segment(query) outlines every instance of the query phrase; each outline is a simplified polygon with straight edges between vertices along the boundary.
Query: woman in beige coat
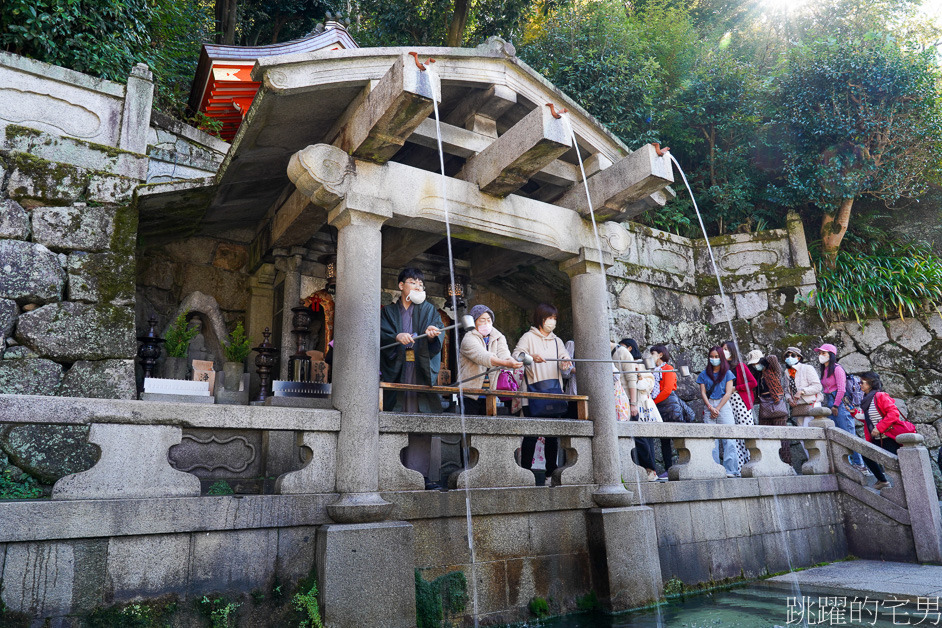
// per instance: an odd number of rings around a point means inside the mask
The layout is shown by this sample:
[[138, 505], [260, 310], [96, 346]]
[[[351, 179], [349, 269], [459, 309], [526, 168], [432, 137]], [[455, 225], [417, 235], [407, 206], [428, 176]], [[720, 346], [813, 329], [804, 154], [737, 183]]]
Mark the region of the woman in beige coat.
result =
[[[467, 333], [461, 342], [459, 364], [459, 382], [478, 376], [465, 384], [468, 388], [492, 388], [496, 383], [498, 370], [485, 375], [488, 370], [494, 367], [503, 367], [509, 369], [517, 369], [522, 367], [522, 362], [512, 359], [505, 336], [493, 327], [494, 317], [493, 311], [485, 305], [479, 304], [471, 308], [470, 315], [474, 319], [475, 329]], [[462, 395], [465, 413], [471, 415], [485, 415], [484, 397]]]
[[[524, 388], [539, 382], [559, 381], [559, 388], [557, 392], [562, 392], [562, 377], [567, 376], [574, 370], [563, 341], [553, 333], [556, 326], [558, 311], [554, 306], [543, 303], [536, 308], [531, 329], [520, 338], [513, 352], [514, 357], [519, 357], [521, 352], [525, 352], [533, 357], [533, 364], [526, 366]], [[550, 476], [557, 465], [558, 439], [553, 437], [545, 437], [545, 475]], [[524, 437], [521, 452], [521, 465], [526, 468], [531, 468], [535, 446], [539, 437]], [[523, 410], [525, 416], [532, 416], [528, 401]], [[563, 403], [563, 410], [558, 416], [565, 415], [567, 404]], [[542, 484], [538, 474], [537, 483]], [[545, 414], [541, 417], [553, 416]], [[563, 362], [552, 361], [557, 359]]]

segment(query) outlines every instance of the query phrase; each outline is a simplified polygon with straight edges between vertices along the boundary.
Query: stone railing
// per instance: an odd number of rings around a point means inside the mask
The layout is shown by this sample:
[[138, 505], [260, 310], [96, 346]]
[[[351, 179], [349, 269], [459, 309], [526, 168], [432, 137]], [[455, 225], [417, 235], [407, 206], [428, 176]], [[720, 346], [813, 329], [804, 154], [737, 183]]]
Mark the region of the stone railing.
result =
[[630, 453], [634, 446], [634, 438], [672, 438], [680, 460], [671, 466], [668, 475], [670, 480], [726, 479], [725, 467], [713, 461], [712, 453], [716, 439], [743, 439], [752, 458], [741, 470], [742, 476], [748, 478], [793, 476], [797, 474], [791, 466], [781, 461], [778, 454], [782, 440], [802, 440], [811, 457], [802, 467], [802, 473], [807, 475], [831, 473], [831, 467], [828, 456], [827, 441], [828, 436], [823, 427], [788, 427], [663, 423], [620, 422], [618, 426], [623, 478], [630, 483], [639, 469], [632, 461]]
[[461, 417], [452, 415], [410, 415], [382, 413], [380, 417], [380, 490], [422, 490], [424, 483], [421, 475], [402, 466], [399, 457], [401, 451], [408, 443], [408, 434], [424, 433], [436, 435], [467, 433], [471, 469], [454, 472], [448, 479], [449, 488], [525, 487], [534, 485], [534, 474], [516, 463], [515, 454], [524, 436], [540, 435], [560, 438], [560, 446], [565, 452], [566, 464], [556, 469], [551, 477], [553, 486], [593, 484], [592, 444], [593, 424], [588, 421], [557, 419], [466, 417], [463, 426]]
[[[840, 490], [898, 524], [910, 527], [917, 557], [920, 562], [942, 562], [942, 521], [931, 468], [932, 463], [925, 445], [924, 437], [917, 433], [901, 435], [895, 440], [900, 447], [895, 455], [862, 439], [833, 427], [828, 427], [828, 442], [830, 455]], [[878, 491], [869, 488], [863, 474], [850, 465], [848, 458], [852, 453], [858, 453], [882, 466], [891, 485]]]
[[195, 475], [175, 469], [171, 464], [169, 454], [171, 448], [182, 443], [184, 428], [293, 431], [299, 434], [300, 444], [317, 453], [303, 469], [281, 475], [276, 484], [276, 492], [284, 494], [313, 493], [329, 493], [334, 492], [336, 441], [340, 426], [340, 413], [333, 410], [303, 410], [290, 408], [246, 407], [235, 409], [231, 406], [18, 395], [0, 395], [0, 423], [21, 424], [89, 425], [89, 442], [100, 449], [100, 457], [90, 469], [63, 477], [54, 484], [52, 500], [184, 497], [198, 497], [201, 492], [199, 479]]

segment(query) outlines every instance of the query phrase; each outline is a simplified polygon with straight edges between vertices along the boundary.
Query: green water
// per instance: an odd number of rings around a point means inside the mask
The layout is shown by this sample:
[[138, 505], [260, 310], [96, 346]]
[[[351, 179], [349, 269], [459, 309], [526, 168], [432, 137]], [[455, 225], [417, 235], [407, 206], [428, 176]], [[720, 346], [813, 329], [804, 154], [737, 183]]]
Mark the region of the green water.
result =
[[[752, 584], [743, 587], [717, 591], [670, 601], [656, 609], [649, 609], [614, 615], [581, 614], [524, 624], [532, 628], [630, 628], [765, 628], [796, 626], [875, 626], [881, 628], [903, 625], [915, 625], [923, 618], [922, 626], [942, 625], [937, 623], [938, 611], [925, 612], [914, 602], [903, 603], [866, 598], [864, 593], [849, 593], [836, 599], [834, 593], [818, 593], [802, 589], [801, 594], [808, 602], [804, 614], [791, 589]], [[789, 614], [789, 597], [793, 603]], [[892, 619], [895, 611], [897, 624]]]

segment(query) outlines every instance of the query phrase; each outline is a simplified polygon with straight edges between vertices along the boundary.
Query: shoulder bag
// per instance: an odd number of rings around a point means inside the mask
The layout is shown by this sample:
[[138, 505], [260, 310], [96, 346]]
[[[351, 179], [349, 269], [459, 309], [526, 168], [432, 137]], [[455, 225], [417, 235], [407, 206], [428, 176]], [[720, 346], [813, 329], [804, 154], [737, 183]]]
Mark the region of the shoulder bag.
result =
[[[558, 417], [566, 413], [568, 409], [568, 402], [564, 399], [540, 399], [530, 398], [528, 401], [530, 415], [534, 417]], [[559, 378], [548, 379], [530, 383], [526, 377], [526, 372], [524, 372], [528, 392], [532, 392], [563, 395], [563, 391], [560, 383]], [[557, 360], [559, 356], [558, 337], [556, 346], [557, 354]]]

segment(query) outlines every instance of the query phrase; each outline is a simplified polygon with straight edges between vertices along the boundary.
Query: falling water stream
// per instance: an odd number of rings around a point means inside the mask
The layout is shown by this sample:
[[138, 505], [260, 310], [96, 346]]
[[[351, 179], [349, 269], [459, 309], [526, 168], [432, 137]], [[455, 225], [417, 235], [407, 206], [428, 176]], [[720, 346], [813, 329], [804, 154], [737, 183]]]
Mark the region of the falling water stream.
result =
[[[465, 509], [467, 525], [467, 536], [470, 558], [472, 601], [472, 614], [475, 628], [479, 626], [478, 613], [477, 569], [474, 543], [470, 485], [470, 455], [462, 392], [463, 386], [459, 380], [458, 405], [462, 435], [462, 451], [466, 478], [465, 489]], [[438, 100], [442, 97], [439, 92], [432, 97], [434, 111], [441, 178], [441, 190], [446, 236], [450, 281], [453, 286], [456, 282], [447, 193], [447, 183]], [[697, 203], [683, 170], [672, 154], [667, 153], [680, 174], [689, 193], [703, 234], [711, 261], [713, 272], [717, 280], [723, 309], [734, 342], [739, 346], [737, 335], [733, 326], [722, 281]], [[567, 126], [576, 152], [590, 213], [595, 241], [601, 262], [603, 258], [603, 250], [586, 175], [576, 135], [567, 113], [564, 117], [564, 122]], [[777, 521], [784, 540], [783, 545], [790, 573], [794, 574], [787, 539], [782, 520], [777, 494], [773, 494]], [[635, 481], [640, 504], [644, 505], [643, 491], [637, 465], [633, 465], [635, 469]], [[459, 331], [457, 325], [454, 329], [454, 348], [457, 360], [459, 348]], [[797, 599], [802, 599], [796, 576], [792, 584]], [[660, 604], [657, 608], [657, 624], [659, 628], [663, 625]], [[457, 296], [452, 293], [452, 309], [457, 317]], [[610, 320], [610, 303], [606, 300], [606, 317]], [[439, 78], [432, 69], [427, 69], [430, 78]], [[435, 81], [429, 81], [433, 86]]]
[[[713, 272], [716, 277], [721, 299], [724, 315], [727, 321], [732, 338], [738, 350], [739, 342], [732, 321], [721, 277], [705, 226], [694, 195], [684, 172], [676, 158], [668, 152], [670, 158], [680, 174], [690, 197], [701, 228], [710, 258]], [[783, 542], [782, 543], [789, 571], [792, 576], [792, 587], [797, 599], [802, 600], [800, 588], [792, 563], [787, 534], [784, 526], [779, 499], [772, 482], [774, 513]], [[802, 616], [803, 625], [807, 627], [808, 623], [803, 613]], [[741, 356], [737, 356], [737, 362], [741, 362]], [[751, 391], [747, 394], [751, 396]]]
[[[598, 228], [584, 166], [576, 135], [568, 112], [566, 112], [563, 119], [568, 129], [574, 147], [582, 178], [593, 229], [596, 246], [604, 274], [604, 257]], [[634, 469], [636, 492], [641, 507], [645, 505], [644, 496], [641, 482], [639, 465], [635, 464]], [[663, 628], [663, 619], [660, 604], [655, 606], [656, 614], [657, 628]], [[605, 303], [606, 315], [606, 321], [612, 321], [610, 303], [607, 298]]]
[[[467, 535], [470, 559], [473, 619], [475, 628], [479, 625], [478, 612], [477, 568], [474, 544], [470, 488], [471, 480], [470, 453], [466, 425], [466, 418], [463, 401], [463, 382], [458, 378], [458, 410], [460, 418], [462, 435], [462, 450], [465, 478], [465, 496]], [[437, 144], [439, 156], [441, 177], [441, 190], [445, 227], [450, 279], [451, 285], [455, 285], [456, 281], [447, 196], [447, 181], [442, 141], [441, 124], [438, 103], [442, 93], [434, 94], [432, 99], [436, 126]], [[453, 330], [456, 365], [459, 361], [459, 328], [457, 324]], [[451, 291], [452, 309], [457, 320], [458, 314], [456, 291]], [[438, 83], [441, 87], [440, 77], [428, 68], [429, 77], [439, 78]], [[430, 80], [430, 84], [434, 85], [436, 81]]]

